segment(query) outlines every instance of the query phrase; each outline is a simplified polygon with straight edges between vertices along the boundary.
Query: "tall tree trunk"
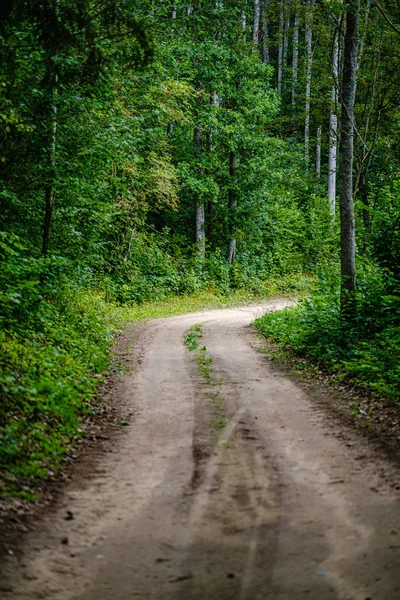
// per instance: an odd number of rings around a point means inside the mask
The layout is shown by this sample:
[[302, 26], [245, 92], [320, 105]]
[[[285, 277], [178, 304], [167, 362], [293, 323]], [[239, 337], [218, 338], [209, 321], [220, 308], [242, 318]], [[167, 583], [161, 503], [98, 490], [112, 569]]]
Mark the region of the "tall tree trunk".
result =
[[[177, 7], [173, 7], [172, 9], [171, 18], [173, 22], [171, 29], [174, 34], [175, 31], [175, 26], [174, 22], [176, 21], [177, 15]], [[167, 128], [167, 134], [169, 134], [169, 135], [173, 133], [174, 125], [174, 124], [172, 121], [168, 123]]]
[[358, 47], [359, 1], [351, 0], [346, 0], [345, 4], [346, 12], [346, 29], [344, 47], [344, 59], [342, 83], [342, 97], [341, 101], [342, 109], [339, 166], [340, 223], [341, 233], [341, 313], [344, 323], [355, 314], [356, 298], [355, 294], [356, 284], [355, 255], [355, 224], [353, 194], [353, 157], [354, 135], [354, 110], [356, 90], [357, 61]]
[[283, 0], [281, 0], [280, 4], [279, 19], [279, 30], [278, 53], [278, 57], [277, 88], [278, 93], [281, 97], [282, 93], [282, 89], [283, 67], [283, 40], [284, 18], [284, 4]]
[[[212, 226], [211, 217], [213, 210], [213, 202], [209, 198], [205, 204], [206, 221], [206, 225], [204, 225], [204, 230], [206, 237], [210, 238], [212, 230]], [[215, 148], [214, 141], [214, 130], [211, 125], [208, 131], [207, 148], [210, 155], [214, 152]], [[221, 105], [221, 100], [216, 92], [210, 92], [209, 102], [211, 106], [218, 107]], [[207, 171], [207, 176], [210, 176], [210, 171]]]
[[268, 4], [269, 0], [263, 0], [262, 11], [262, 57], [263, 63], [269, 63], [269, 39], [268, 22], [268, 18], [267, 14]]
[[292, 107], [293, 115], [295, 114], [296, 108], [297, 85], [298, 75], [298, 68], [299, 46], [299, 13], [297, 8], [294, 19], [293, 40], [293, 48], [292, 71]]
[[230, 173], [231, 185], [229, 191], [229, 210], [230, 232], [230, 242], [229, 242], [227, 259], [229, 264], [233, 264], [235, 259], [236, 247], [236, 225], [235, 225], [237, 201], [235, 185], [236, 181], [237, 165], [237, 156], [232, 150], [230, 153]]
[[55, 194], [55, 181], [54, 183], [56, 168], [56, 153], [57, 131], [58, 124], [57, 121], [57, 114], [58, 110], [57, 105], [57, 90], [58, 78], [56, 74], [53, 79], [53, 85], [51, 90], [50, 123], [49, 165], [50, 167], [50, 179], [45, 192], [45, 198], [46, 202], [45, 211], [45, 217], [43, 229], [42, 246], [42, 254], [46, 255], [48, 252], [50, 241], [51, 230], [53, 218], [53, 213]]
[[334, 215], [336, 210], [336, 183], [337, 161], [338, 127], [338, 118], [337, 114], [339, 97], [338, 96], [339, 61], [339, 32], [336, 30], [334, 40], [332, 62], [332, 70], [333, 84], [331, 90], [331, 103], [329, 127], [329, 147], [328, 170], [328, 195], [331, 213]]
[[306, 59], [306, 87], [305, 110], [305, 127], [304, 132], [305, 154], [306, 162], [308, 165], [309, 159], [309, 151], [310, 129], [310, 109], [311, 87], [312, 63], [313, 58], [312, 47], [312, 16], [313, 0], [307, 0], [306, 25], [305, 35], [306, 49], [307, 54]]
[[244, 6], [241, 11], [241, 30], [244, 31], [246, 30], [247, 23], [246, 14], [246, 7]]
[[259, 40], [260, 24], [260, 0], [254, 0], [254, 10], [253, 29], [252, 36], [253, 44], [253, 48], [257, 50]]
[[[205, 256], [205, 208], [203, 196], [197, 195], [196, 202], [196, 242], [199, 254], [203, 259]], [[201, 126], [197, 125], [194, 130], [194, 143], [197, 160], [200, 160], [200, 157], [202, 149], [202, 140], [203, 134]], [[197, 169], [199, 178], [203, 175], [202, 169], [200, 167]]]
[[322, 130], [322, 126], [319, 126], [317, 130], [317, 134], [316, 153], [316, 175], [317, 179], [319, 179], [321, 174], [321, 148]]

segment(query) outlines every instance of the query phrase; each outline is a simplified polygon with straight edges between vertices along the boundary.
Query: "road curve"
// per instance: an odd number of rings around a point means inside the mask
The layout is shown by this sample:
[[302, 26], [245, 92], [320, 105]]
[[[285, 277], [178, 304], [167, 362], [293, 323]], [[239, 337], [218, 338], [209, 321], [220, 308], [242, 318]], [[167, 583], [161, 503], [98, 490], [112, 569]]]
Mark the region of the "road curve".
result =
[[[359, 435], [339, 426], [307, 392], [275, 367], [258, 349], [258, 340], [248, 325], [264, 311], [284, 308], [286, 301], [278, 300], [263, 305], [206, 312], [152, 321], [146, 325], [132, 347], [138, 362], [134, 372], [121, 378], [117, 392], [121, 403], [135, 414], [127, 433], [110, 444], [109, 450], [88, 479], [67, 487], [55, 511], [50, 512], [40, 531], [27, 536], [23, 557], [9, 557], [0, 583], [1, 597], [13, 599], [90, 600], [298, 600], [394, 600], [400, 598], [400, 563], [399, 470], [381, 460]], [[183, 344], [188, 329], [202, 323], [202, 341], [212, 359], [210, 380], [200, 374], [195, 356]], [[68, 509], [74, 519], [64, 520]]]

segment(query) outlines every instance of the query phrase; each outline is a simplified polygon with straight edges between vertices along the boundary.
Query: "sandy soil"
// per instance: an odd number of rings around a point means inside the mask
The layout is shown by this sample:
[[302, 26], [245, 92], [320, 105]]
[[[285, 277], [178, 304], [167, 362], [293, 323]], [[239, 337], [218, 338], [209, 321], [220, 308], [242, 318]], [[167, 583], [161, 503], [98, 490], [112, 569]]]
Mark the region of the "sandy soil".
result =
[[[305, 389], [276, 368], [258, 349], [258, 341], [248, 324], [265, 311], [283, 308], [285, 300], [259, 306], [206, 312], [154, 321], [145, 326], [132, 349], [138, 368], [121, 378], [118, 394], [132, 420], [126, 433], [108, 442], [108, 450], [94, 466], [91, 475], [66, 487], [56, 509], [24, 540], [22, 555], [10, 556], [2, 567], [0, 597], [7, 599], [96, 600], [266, 600], [270, 599], [357, 600], [400, 599], [400, 471], [380, 457], [355, 431], [341, 427]], [[182, 342], [190, 326], [203, 323], [203, 343], [213, 360], [212, 383], [201, 377], [195, 359]], [[225, 427], [217, 427], [222, 414]]]

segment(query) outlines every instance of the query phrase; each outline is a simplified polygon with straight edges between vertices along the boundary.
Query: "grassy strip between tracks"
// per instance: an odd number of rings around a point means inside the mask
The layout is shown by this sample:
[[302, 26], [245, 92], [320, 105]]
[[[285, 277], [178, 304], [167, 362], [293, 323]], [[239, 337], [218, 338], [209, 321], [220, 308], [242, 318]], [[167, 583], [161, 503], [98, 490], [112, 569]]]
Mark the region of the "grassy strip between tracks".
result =
[[[212, 357], [207, 352], [206, 346], [200, 346], [202, 335], [202, 324], [197, 324], [188, 330], [184, 340], [186, 346], [190, 351], [195, 352], [195, 356], [200, 374], [204, 378], [205, 382], [213, 386], [218, 386], [222, 381], [213, 379]], [[206, 395], [210, 402], [214, 406], [215, 418], [211, 425], [217, 430], [223, 429], [227, 422], [224, 416], [225, 410], [221, 402], [219, 390], [213, 389], [212, 391], [208, 391]]]

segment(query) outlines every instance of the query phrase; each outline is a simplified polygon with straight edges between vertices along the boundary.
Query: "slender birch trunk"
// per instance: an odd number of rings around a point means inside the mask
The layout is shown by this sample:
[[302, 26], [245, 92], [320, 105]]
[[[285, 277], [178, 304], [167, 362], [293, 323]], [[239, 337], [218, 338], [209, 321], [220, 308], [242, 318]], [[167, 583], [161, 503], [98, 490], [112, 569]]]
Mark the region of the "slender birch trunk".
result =
[[356, 91], [359, 15], [359, 1], [346, 0], [345, 4], [346, 12], [346, 28], [344, 48], [344, 61], [342, 81], [342, 97], [341, 101], [342, 107], [339, 175], [340, 217], [341, 239], [341, 313], [344, 323], [355, 314], [356, 298], [355, 294], [356, 284], [355, 255], [355, 223], [353, 193], [353, 159], [354, 137], [354, 110]]
[[[173, 22], [172, 27], [172, 32], [175, 32], [175, 26], [174, 21], [176, 20], [177, 16], [177, 8], [175, 7], [173, 7], [171, 15], [171, 18]], [[174, 125], [172, 121], [168, 123], [167, 128], [167, 134], [169, 134], [169, 135], [173, 133]]]
[[306, 49], [307, 54], [306, 59], [306, 89], [305, 112], [305, 127], [304, 131], [305, 153], [306, 162], [309, 163], [309, 153], [310, 131], [310, 110], [311, 88], [312, 63], [313, 59], [312, 46], [312, 16], [313, 0], [307, 0], [306, 27], [305, 35]]
[[[196, 199], [196, 242], [199, 254], [203, 259], [205, 256], [205, 210], [204, 199], [202, 196], [198, 195]], [[201, 126], [197, 125], [194, 130], [194, 143], [197, 160], [199, 160], [201, 155], [203, 134]], [[203, 174], [202, 168], [198, 168], [198, 175], [200, 178]]]
[[252, 37], [254, 50], [257, 49], [259, 40], [260, 22], [260, 0], [254, 0], [254, 9], [253, 30]]
[[235, 222], [237, 202], [236, 191], [235, 187], [237, 170], [237, 156], [232, 150], [230, 153], [230, 170], [229, 170], [231, 182], [231, 186], [229, 190], [229, 206], [230, 228], [230, 242], [229, 242], [227, 259], [229, 264], [233, 264], [235, 259], [236, 247], [236, 227]]
[[278, 95], [282, 96], [282, 92], [283, 58], [283, 40], [284, 18], [284, 5], [283, 0], [281, 0], [280, 6], [279, 19], [279, 32], [278, 55], [278, 74], [277, 72], [278, 86], [277, 84]]
[[292, 110], [294, 115], [296, 108], [297, 87], [298, 73], [299, 44], [299, 13], [296, 9], [294, 20], [293, 39], [293, 48], [292, 71]]
[[262, 59], [265, 64], [269, 63], [269, 39], [268, 22], [268, 18], [267, 14], [268, 4], [269, 0], [263, 0], [262, 11]]
[[244, 6], [241, 11], [241, 30], [244, 31], [246, 30], [247, 23], [246, 14], [246, 10], [245, 6]]
[[[204, 206], [205, 212], [205, 221], [207, 221], [208, 227], [206, 231], [206, 223], [204, 226], [205, 237], [209, 236], [210, 232], [211, 221], [211, 217], [213, 210], [213, 204], [212, 200], [208, 199]], [[207, 149], [211, 156], [215, 149], [214, 140], [214, 130], [212, 126], [211, 126], [208, 132], [208, 138]], [[221, 103], [221, 99], [216, 92], [211, 92], [209, 100], [210, 104], [215, 107], [219, 107]], [[210, 175], [209, 170], [206, 175]]]
[[322, 131], [322, 126], [319, 126], [317, 130], [317, 134], [316, 153], [316, 175], [317, 179], [319, 179], [321, 174], [321, 153]]
[[332, 70], [333, 84], [331, 90], [331, 104], [329, 126], [329, 147], [328, 170], [328, 195], [331, 214], [334, 215], [336, 210], [336, 185], [337, 163], [338, 126], [338, 103], [339, 99], [338, 88], [339, 66], [339, 34], [336, 30], [334, 40], [332, 62]]

